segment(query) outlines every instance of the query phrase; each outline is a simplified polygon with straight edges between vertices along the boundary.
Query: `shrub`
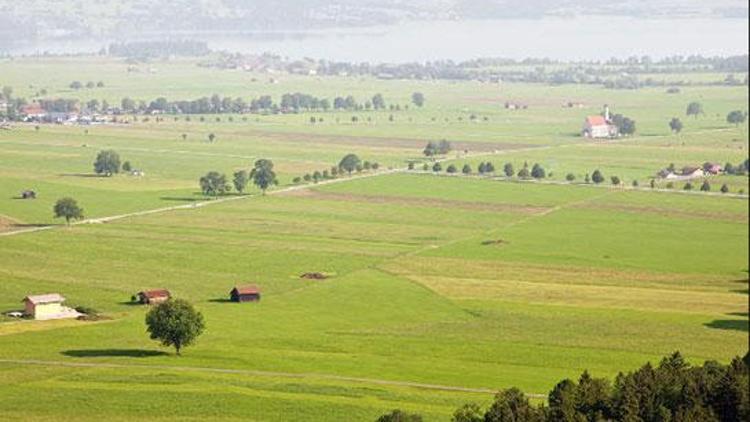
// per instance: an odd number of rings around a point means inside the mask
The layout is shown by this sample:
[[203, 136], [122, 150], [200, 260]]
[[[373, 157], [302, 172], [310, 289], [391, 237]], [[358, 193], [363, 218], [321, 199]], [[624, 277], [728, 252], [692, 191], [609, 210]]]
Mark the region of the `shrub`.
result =
[[721, 192], [723, 193], [727, 193], [729, 192], [729, 188], [727, 184], [723, 184], [720, 189]]
[[576, 178], [574, 174], [572, 173], [568, 173], [566, 176], [566, 180], [569, 182], [571, 182], [575, 181]]
[[447, 167], [446, 172], [449, 173], [454, 174], [452, 173], [457, 173], [457, 169], [455, 165], [452, 164]]
[[683, 190], [689, 191], [693, 189], [693, 186], [691, 182], [688, 182], [684, 185]]
[[700, 188], [701, 191], [706, 192], [710, 191], [711, 189], [710, 183], [707, 181], [709, 180], [705, 180], [702, 184]]
[[611, 183], [614, 185], [620, 185], [621, 183], [621, 179], [617, 176], [611, 176]]

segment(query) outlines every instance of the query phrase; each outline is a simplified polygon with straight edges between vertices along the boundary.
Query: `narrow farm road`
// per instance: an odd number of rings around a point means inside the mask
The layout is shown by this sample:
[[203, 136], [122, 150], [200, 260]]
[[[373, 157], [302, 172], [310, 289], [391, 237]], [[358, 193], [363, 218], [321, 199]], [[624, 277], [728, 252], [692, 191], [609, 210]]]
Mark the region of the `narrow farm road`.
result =
[[[109, 363], [75, 362], [25, 359], [0, 359], [0, 364], [19, 365], [34, 365], [52, 367], [93, 368], [128, 369], [144, 369], [151, 370], [155, 369], [185, 372], [197, 372], [273, 377], [305, 379], [318, 379], [391, 386], [409, 387], [419, 389], [486, 394], [495, 394], [497, 390], [486, 388], [480, 388], [444, 385], [415, 382], [378, 379], [305, 372], [300, 373], [222, 368], [162, 365], [125, 364]], [[531, 398], [547, 398], [542, 394], [526, 394]]]

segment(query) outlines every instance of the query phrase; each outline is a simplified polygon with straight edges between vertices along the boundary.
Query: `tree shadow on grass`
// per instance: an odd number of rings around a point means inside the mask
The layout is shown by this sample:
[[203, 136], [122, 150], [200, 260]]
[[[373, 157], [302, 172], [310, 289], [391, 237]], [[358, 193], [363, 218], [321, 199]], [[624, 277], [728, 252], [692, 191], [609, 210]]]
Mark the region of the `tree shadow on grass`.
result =
[[89, 173], [61, 173], [63, 174], [59, 174], [59, 176], [66, 177], [74, 177], [93, 178], [105, 178], [110, 176], [108, 176], [103, 174]]
[[727, 330], [741, 331], [746, 333], [750, 332], [750, 323], [747, 318], [747, 314], [737, 313], [731, 314], [732, 315], [745, 316], [745, 319], [731, 319], [715, 320], [709, 323], [704, 324], [706, 327], [718, 329]]
[[79, 358], [94, 357], [124, 357], [143, 358], [161, 356], [165, 356], [169, 354], [162, 351], [135, 349], [88, 349], [86, 350], [67, 350], [60, 353], [66, 356]]
[[217, 298], [213, 299], [209, 299], [209, 302], [216, 303], [236, 303], [231, 300], [232, 299], [224, 298]]

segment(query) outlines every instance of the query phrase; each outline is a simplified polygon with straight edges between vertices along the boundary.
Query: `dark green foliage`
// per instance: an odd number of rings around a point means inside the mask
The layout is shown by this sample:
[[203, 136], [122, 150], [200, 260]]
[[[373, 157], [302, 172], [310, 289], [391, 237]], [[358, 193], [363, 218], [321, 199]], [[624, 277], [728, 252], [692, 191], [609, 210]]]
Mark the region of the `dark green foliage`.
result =
[[558, 383], [548, 395], [548, 408], [532, 407], [519, 389], [502, 390], [481, 419], [479, 407], [470, 403], [455, 411], [453, 422], [499, 421], [528, 422], [545, 420], [549, 422], [591, 422], [606, 421], [629, 422], [662, 422], [671, 421], [694, 422], [717, 422], [746, 421], [750, 416], [750, 402], [748, 360], [749, 353], [743, 360], [737, 357], [728, 365], [722, 365], [714, 361], [707, 361], [702, 366], [692, 367], [676, 352], [662, 360], [656, 368], [648, 363], [637, 370], [626, 374], [620, 373], [612, 386], [606, 379], [593, 378], [585, 370], [577, 382], [567, 379]]
[[340, 168], [350, 174], [357, 169], [361, 161], [359, 157], [355, 154], [348, 154], [343, 157], [339, 164], [339, 168]]
[[747, 112], [743, 112], [739, 110], [736, 110], [729, 112], [726, 118], [727, 122], [733, 124], [735, 124], [735, 126], [739, 126], [740, 124], [744, 123], [747, 117]]
[[546, 173], [544, 169], [540, 164], [536, 163], [532, 166], [531, 175], [534, 178], [538, 179], [542, 179], [546, 177]]
[[693, 189], [693, 186], [691, 182], [687, 182], [683, 187], [683, 190], [689, 191]]
[[616, 114], [612, 116], [612, 122], [618, 129], [620, 134], [625, 135], [633, 135], [636, 131], [636, 122], [632, 119], [628, 117], [624, 116], [620, 114]]
[[508, 177], [512, 177], [514, 174], [514, 168], [512, 163], [509, 162], [504, 164], [503, 171], [507, 178]]
[[402, 411], [398, 409], [396, 409], [388, 413], [380, 416], [375, 422], [422, 422], [423, 418], [418, 414], [413, 414]]
[[451, 164], [446, 168], [446, 172], [449, 173], [453, 174], [458, 172], [456, 171], [458, 171], [456, 166], [452, 164]]
[[672, 132], [678, 134], [682, 131], [683, 127], [683, 123], [682, 122], [679, 118], [675, 117], [674, 117], [669, 121], [669, 126]]
[[412, 101], [412, 103], [421, 108], [424, 104], [425, 100], [424, 94], [420, 92], [414, 92], [411, 97]]
[[707, 192], [711, 190], [711, 187], [709, 182], [707, 181], [709, 180], [704, 180], [700, 188], [701, 191]]
[[146, 316], [146, 325], [151, 339], [158, 340], [165, 346], [174, 346], [177, 354], [179, 355], [182, 348], [191, 345], [195, 340], [203, 331], [205, 327], [202, 314], [194, 309], [190, 303], [181, 299], [171, 299], [157, 305], [148, 312]]
[[243, 193], [246, 188], [249, 181], [248, 173], [244, 170], [241, 170], [234, 173], [233, 178], [233, 183], [235, 190], [239, 193]]
[[76, 200], [72, 198], [68, 197], [64, 197], [57, 201], [53, 208], [55, 218], [65, 218], [66, 224], [70, 224], [70, 220], [80, 220], [84, 218], [83, 209], [79, 207]]
[[438, 162], [436, 162], [432, 167], [432, 171], [435, 172], [440, 172], [442, 169], [442, 165]]
[[129, 161], [125, 161], [122, 165], [122, 170], [125, 172], [129, 172], [132, 170], [132, 166], [130, 162]]
[[621, 178], [620, 180], [619, 176], [611, 176], [611, 183], [614, 185], [620, 185], [621, 183]]
[[566, 176], [566, 180], [569, 182], [571, 182], [575, 181], [576, 178], [574, 174], [572, 173], [568, 173]]
[[597, 169], [592, 173], [591, 178], [591, 182], [592, 180], [595, 184], [599, 184], [603, 182], [604, 182], [605, 179], [600, 170]]
[[484, 417], [480, 407], [475, 403], [469, 403], [464, 405], [455, 411], [452, 418], [452, 422], [484, 422]]
[[204, 195], [210, 195], [214, 196], [228, 192], [230, 188], [226, 180], [226, 176], [216, 171], [212, 171], [200, 178], [199, 183], [202, 191]]
[[94, 163], [94, 171], [98, 174], [103, 174], [107, 176], [118, 173], [121, 167], [120, 156], [115, 150], [104, 150], [99, 152]]
[[720, 189], [721, 193], [727, 193], [729, 192], [729, 188], [727, 184], [722, 184], [721, 188]]
[[512, 388], [500, 391], [495, 397], [495, 400], [483, 417], [485, 422], [542, 422], [544, 419], [544, 412], [541, 408], [532, 406], [526, 396], [518, 388]]
[[255, 185], [262, 190], [263, 194], [265, 194], [266, 190], [271, 186], [278, 184], [275, 172], [273, 170], [274, 165], [272, 161], [267, 159], [260, 159], [255, 161], [254, 166], [249, 175]]
[[414, 170], [415, 166], [415, 163], [413, 162], [409, 162], [407, 166], [408, 170]]
[[697, 102], [691, 102], [687, 107], [686, 111], [686, 115], [688, 116], [692, 116], [696, 118], [697, 118], [697, 116], [704, 113], [703, 107], [701, 103]]
[[463, 166], [462, 171], [463, 174], [467, 175], [472, 173], [472, 169], [470, 165], [468, 163]]
[[437, 155], [442, 155], [446, 154], [452, 150], [452, 147], [449, 141], [443, 139], [437, 143], [430, 141], [425, 147], [423, 151], [424, 155], [430, 157]]

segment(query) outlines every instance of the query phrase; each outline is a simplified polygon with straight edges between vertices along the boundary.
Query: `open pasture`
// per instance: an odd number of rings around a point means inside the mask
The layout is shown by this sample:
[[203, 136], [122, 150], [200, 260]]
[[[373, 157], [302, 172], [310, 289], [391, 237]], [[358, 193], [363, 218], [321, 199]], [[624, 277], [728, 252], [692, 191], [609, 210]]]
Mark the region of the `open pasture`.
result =
[[[394, 407], [424, 411], [432, 420], [446, 419], [461, 400], [489, 401], [491, 394], [434, 390], [376, 383], [328, 379], [326, 375], [482, 389], [514, 385], [544, 394], [558, 378], [575, 376], [585, 368], [604, 377], [678, 349], [692, 360], [726, 359], [745, 352], [747, 333], [747, 202], [739, 199], [697, 197], [560, 186], [544, 186], [411, 175], [392, 175], [322, 186], [304, 194], [292, 193], [249, 198], [206, 208], [139, 217], [115, 223], [81, 226], [2, 239], [0, 256], [3, 280], [0, 307], [12, 309], [29, 289], [64, 291], [70, 302], [104, 310], [115, 319], [94, 323], [8, 322], [0, 326], [0, 359], [124, 365], [120, 367], [64, 368], [1, 362], [8, 380], [2, 406], [8, 416], [31, 406], [40, 418], [59, 401], [80, 400], [110, 392], [102, 410], [88, 408], [80, 417], [96, 419], [116, 407], [124, 418], [144, 417], [140, 408], [123, 405], [147, 397], [174, 406], [189, 399], [193, 416], [216, 417], [211, 403], [225, 397], [244, 397], [252, 404], [235, 409], [236, 414], [268, 419], [285, 411], [333, 421], [348, 413], [365, 420]], [[206, 316], [208, 331], [182, 358], [163, 353], [143, 334], [143, 308], [126, 304], [135, 290], [162, 286], [193, 302]], [[225, 303], [228, 288], [242, 282], [259, 282], [265, 295], [258, 305]], [[45, 405], [20, 400], [32, 387], [56, 392]], [[320, 271], [335, 275], [324, 282], [299, 280], [304, 271]], [[240, 371], [267, 371], [310, 375], [293, 383], [280, 374], [261, 376]], [[179, 394], [189, 391], [217, 392], [199, 401]], [[707, 210], [721, 210], [719, 217], [693, 210], [710, 200]], [[232, 369], [240, 373], [217, 374], [196, 368]], [[287, 403], [311, 400], [309, 406]], [[163, 366], [187, 367], [176, 372]], [[155, 388], [166, 394], [152, 397]]]
[[[566, 184], [520, 183], [465, 177], [437, 177], [404, 170], [410, 161], [432, 163], [421, 154], [427, 140], [449, 139], [455, 147], [442, 166], [492, 161], [499, 173], [507, 160], [518, 170], [525, 162], [542, 164], [556, 183], [572, 172], [579, 182], [594, 169], [646, 185], [655, 172], [673, 162], [678, 167], [712, 161], [738, 163], [748, 158], [747, 127], [726, 124], [726, 112], [747, 106], [747, 88], [695, 85], [671, 96], [661, 88], [610, 90], [595, 86], [429, 81], [396, 81], [340, 77], [269, 76], [197, 67], [194, 60], [155, 61], [129, 73], [126, 63], [104, 58], [22, 58], [0, 61], [1, 82], [29, 99], [42, 88], [52, 97], [109, 100], [191, 99], [214, 94], [250, 97], [298, 92], [327, 97], [351, 94], [362, 100], [379, 92], [402, 110], [255, 115], [164, 116], [120, 124], [79, 126], [19, 124], [0, 132], [0, 232], [55, 223], [51, 207], [60, 196], [76, 197], [89, 219], [202, 202], [197, 179], [213, 169], [230, 175], [261, 158], [272, 159], [281, 185], [265, 197], [252, 187], [245, 198], [116, 220], [0, 237], [0, 311], [16, 310], [27, 293], [60, 292], [71, 305], [91, 306], [106, 315], [102, 321], [20, 321], [0, 316], [0, 419], [139, 420], [161, 415], [186, 419], [327, 420], [371, 420], [394, 407], [420, 413], [428, 420], [446, 420], [464, 402], [490, 403], [493, 390], [514, 386], [543, 395], [558, 381], [586, 370], [608, 378], [679, 349], [692, 362], [714, 359], [724, 362], [748, 350], [748, 197], [691, 195]], [[164, 288], [192, 302], [205, 316], [208, 331], [179, 357], [148, 339], [143, 322], [146, 308], [130, 304], [131, 294], [147, 288]], [[295, 177], [334, 166], [347, 152], [401, 171], [284, 191]], [[584, 116], [599, 113], [604, 104], [637, 120], [637, 136], [599, 142], [578, 137]], [[146, 175], [92, 176], [92, 165], [98, 151], [112, 148]], [[262, 288], [262, 302], [239, 305], [226, 300], [231, 287], [250, 282]], [[712, 177], [713, 191], [726, 182], [733, 193], [748, 188], [747, 176]], [[702, 101], [707, 114], [692, 120], [683, 117], [688, 101]], [[102, 88], [70, 90], [72, 80], [105, 82]], [[667, 122], [678, 115], [686, 125], [681, 135], [670, 134]], [[425, 93], [425, 107], [404, 107], [415, 90]], [[305, 271], [330, 274], [327, 280], [301, 280]], [[25, 188], [39, 191], [36, 200], [16, 199]], [[528, 104], [525, 110], [503, 109], [505, 101]], [[711, 75], [676, 75], [705, 82]], [[562, 108], [567, 101], [582, 102], [583, 108]]]

